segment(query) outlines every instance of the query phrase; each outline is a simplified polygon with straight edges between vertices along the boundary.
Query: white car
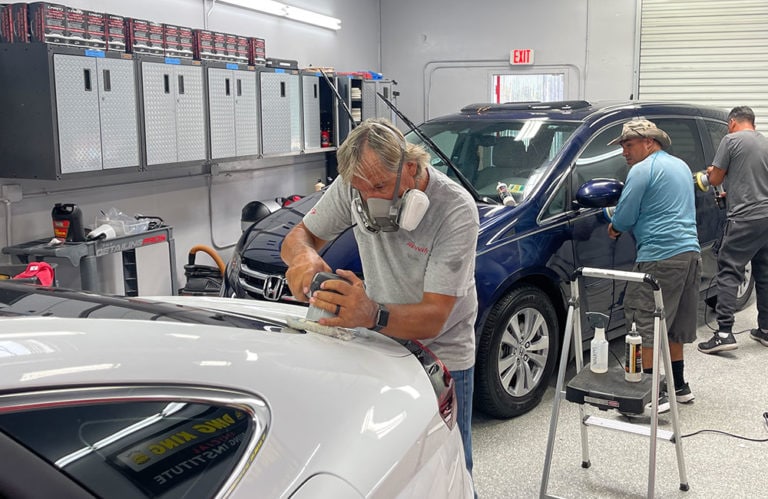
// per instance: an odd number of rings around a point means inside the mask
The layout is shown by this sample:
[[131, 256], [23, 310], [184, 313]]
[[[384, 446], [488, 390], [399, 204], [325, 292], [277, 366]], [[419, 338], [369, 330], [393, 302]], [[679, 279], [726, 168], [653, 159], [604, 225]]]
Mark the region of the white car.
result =
[[364, 329], [356, 330], [349, 340], [288, 328], [286, 320], [305, 316], [306, 308], [284, 304], [201, 297], [128, 298], [104, 296], [2, 281], [0, 285], [0, 456], [0, 497], [182, 497], [307, 498], [414, 497], [467, 498], [473, 495], [458, 428], [453, 383], [443, 365], [418, 345], [403, 344]]

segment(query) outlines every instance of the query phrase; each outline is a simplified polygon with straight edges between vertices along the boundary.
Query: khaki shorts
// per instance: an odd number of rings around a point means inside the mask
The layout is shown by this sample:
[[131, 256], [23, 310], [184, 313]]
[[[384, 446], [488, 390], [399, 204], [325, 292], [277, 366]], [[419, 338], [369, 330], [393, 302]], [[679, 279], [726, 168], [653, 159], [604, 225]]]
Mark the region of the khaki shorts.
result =
[[[669, 342], [680, 343], [691, 343], [696, 340], [697, 319], [701, 270], [701, 260], [699, 252], [686, 252], [661, 261], [647, 262], [636, 262], [633, 271], [653, 275], [658, 282], [661, 290]], [[653, 348], [655, 302], [652, 287], [646, 283], [629, 282], [625, 291], [624, 306], [628, 330], [633, 321], [642, 337], [643, 347]]]

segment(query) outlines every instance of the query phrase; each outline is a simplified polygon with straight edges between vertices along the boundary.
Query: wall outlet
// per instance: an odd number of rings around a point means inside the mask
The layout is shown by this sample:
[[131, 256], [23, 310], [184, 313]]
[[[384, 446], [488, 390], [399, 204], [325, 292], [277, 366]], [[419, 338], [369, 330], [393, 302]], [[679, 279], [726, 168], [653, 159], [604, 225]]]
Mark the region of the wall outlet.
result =
[[10, 202], [18, 202], [22, 200], [22, 188], [20, 184], [9, 184], [0, 186], [0, 199]]

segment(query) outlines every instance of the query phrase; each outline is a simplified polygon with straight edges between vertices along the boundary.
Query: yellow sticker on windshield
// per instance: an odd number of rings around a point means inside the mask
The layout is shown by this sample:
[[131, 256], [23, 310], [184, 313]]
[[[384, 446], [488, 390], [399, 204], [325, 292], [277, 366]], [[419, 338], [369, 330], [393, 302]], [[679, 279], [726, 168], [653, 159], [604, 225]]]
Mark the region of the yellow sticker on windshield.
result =
[[508, 188], [509, 191], [512, 192], [523, 192], [524, 188], [524, 185], [516, 184], [510, 184]]

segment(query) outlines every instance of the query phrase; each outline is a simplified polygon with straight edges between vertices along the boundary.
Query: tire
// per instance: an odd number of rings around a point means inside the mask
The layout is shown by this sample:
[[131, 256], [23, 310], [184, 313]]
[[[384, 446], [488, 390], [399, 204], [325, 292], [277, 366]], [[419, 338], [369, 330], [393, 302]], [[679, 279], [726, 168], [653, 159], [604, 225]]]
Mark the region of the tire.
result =
[[538, 288], [527, 285], [515, 287], [497, 303], [493, 307], [483, 327], [478, 348], [475, 375], [475, 408], [492, 417], [504, 419], [521, 415], [531, 410], [541, 401], [556, 363], [560, 339], [560, 334], [556, 312], [548, 296]]
[[[737, 291], [736, 311], [739, 311], [745, 308], [749, 301], [753, 292], [755, 283], [752, 273], [751, 261], [745, 267], [744, 276], [744, 280], [739, 287]], [[713, 295], [707, 297], [705, 300], [706, 305], [714, 309], [717, 302], [717, 291], [715, 287]]]
[[751, 297], [755, 284], [754, 278], [752, 274], [751, 262], [745, 266], [744, 276], [744, 280], [738, 288], [737, 293], [736, 310], [739, 311], [745, 308]]

